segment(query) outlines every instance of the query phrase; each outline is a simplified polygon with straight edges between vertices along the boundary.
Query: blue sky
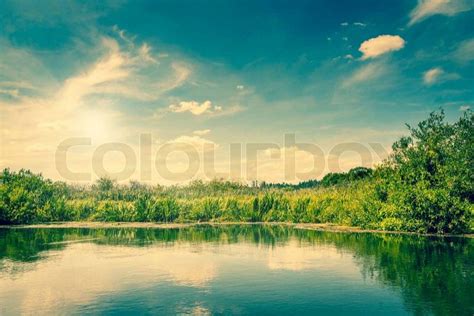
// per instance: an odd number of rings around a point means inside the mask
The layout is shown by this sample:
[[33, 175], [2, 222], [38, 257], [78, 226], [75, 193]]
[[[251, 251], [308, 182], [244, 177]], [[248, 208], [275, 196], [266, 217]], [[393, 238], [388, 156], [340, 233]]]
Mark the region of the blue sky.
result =
[[[346, 142], [378, 143], [388, 150], [392, 142], [405, 132], [403, 123], [414, 123], [426, 117], [429, 112], [442, 107], [452, 120], [474, 105], [474, 4], [471, 0], [314, 1], [104, 1], [100, 3], [72, 1], [1, 1], [0, 6], [0, 110], [2, 114], [2, 139], [1, 167], [27, 167], [54, 178], [61, 178], [53, 166], [57, 145], [66, 137], [87, 136], [92, 138], [92, 147], [74, 156], [79, 170], [95, 148], [105, 142], [124, 142], [136, 149], [140, 133], [151, 133], [156, 144], [182, 140], [197, 145], [209, 142], [219, 147], [218, 160], [225, 166], [226, 149], [230, 143], [274, 143], [283, 146], [284, 133], [294, 133], [298, 142], [317, 143], [327, 155], [335, 145]], [[281, 177], [271, 178], [282, 164], [268, 161], [269, 169], [257, 178], [279, 181]], [[362, 162], [349, 154], [340, 167], [345, 170]], [[302, 154], [302, 166], [310, 159]]]

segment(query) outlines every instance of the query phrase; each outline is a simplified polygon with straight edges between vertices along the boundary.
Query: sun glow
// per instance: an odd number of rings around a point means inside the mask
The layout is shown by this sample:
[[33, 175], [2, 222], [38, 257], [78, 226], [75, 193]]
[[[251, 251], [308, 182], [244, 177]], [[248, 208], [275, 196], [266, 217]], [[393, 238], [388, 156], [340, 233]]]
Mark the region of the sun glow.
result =
[[111, 124], [110, 120], [107, 114], [101, 111], [96, 110], [92, 110], [86, 112], [82, 114], [79, 120], [77, 120], [78, 126], [77, 126], [82, 135], [79, 136], [86, 137], [91, 137], [95, 141], [104, 139], [110, 136]]

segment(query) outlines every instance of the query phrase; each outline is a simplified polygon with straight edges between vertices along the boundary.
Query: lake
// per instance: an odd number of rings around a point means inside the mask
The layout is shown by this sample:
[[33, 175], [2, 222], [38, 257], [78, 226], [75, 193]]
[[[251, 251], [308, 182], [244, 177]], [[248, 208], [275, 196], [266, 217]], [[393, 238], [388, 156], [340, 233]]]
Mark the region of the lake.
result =
[[411, 235], [325, 232], [299, 229], [282, 225], [225, 225], [221, 226], [199, 225], [179, 228], [30, 228], [0, 229], [0, 314], [126, 314], [131, 312], [142, 314], [295, 314], [366, 315], [373, 314], [396, 315], [412, 314], [427, 315], [474, 315], [474, 239], [462, 238], [443, 238]]

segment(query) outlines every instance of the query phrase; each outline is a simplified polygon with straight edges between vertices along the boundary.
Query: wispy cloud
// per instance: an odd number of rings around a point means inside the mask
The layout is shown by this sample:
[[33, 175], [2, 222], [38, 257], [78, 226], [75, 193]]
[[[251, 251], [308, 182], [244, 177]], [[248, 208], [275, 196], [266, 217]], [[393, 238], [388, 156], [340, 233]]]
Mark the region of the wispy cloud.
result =
[[245, 110], [245, 108], [237, 104], [237, 105], [228, 106], [224, 108], [223, 107], [219, 107], [219, 110], [212, 113], [211, 112], [211, 117], [217, 117], [233, 115], [237, 113], [241, 112]]
[[200, 153], [207, 151], [211, 151], [217, 148], [218, 144], [210, 140], [196, 135], [192, 136], [183, 135], [169, 141], [165, 143], [171, 145], [172, 145], [174, 149], [178, 149], [182, 150], [186, 152], [190, 149], [189, 146], [193, 147], [195, 149]]
[[344, 87], [349, 87], [354, 85], [372, 80], [384, 74], [386, 70], [384, 64], [380, 63], [370, 63], [362, 66], [358, 69], [354, 71], [351, 75], [343, 80], [342, 85]]
[[224, 107], [216, 105], [214, 105], [209, 99], [201, 103], [197, 101], [192, 100], [190, 101], [181, 101], [176, 104], [172, 104], [166, 109], [161, 108], [155, 111], [154, 118], [161, 119], [165, 115], [170, 112], [177, 113], [184, 113], [188, 112], [196, 116], [203, 116], [215, 118], [216, 117], [232, 115], [243, 111], [245, 109], [238, 104]]
[[397, 51], [401, 49], [405, 46], [405, 40], [397, 35], [380, 35], [365, 41], [360, 45], [359, 50], [363, 55], [362, 55], [361, 59], [364, 60], [378, 57], [382, 55], [393, 51]]
[[147, 43], [143, 43], [139, 50], [138, 50], [140, 58], [147, 62], [155, 64], [158, 64], [158, 62], [156, 58], [151, 55], [151, 48]]
[[199, 130], [193, 131], [193, 134], [199, 136], [203, 136], [208, 134], [212, 131], [209, 129], [205, 129], [203, 130]]
[[107, 91], [107, 84], [111, 83], [115, 83], [130, 76], [132, 70], [128, 68], [130, 60], [120, 52], [117, 42], [109, 38], [103, 38], [103, 45], [110, 49], [107, 55], [89, 68], [89, 69], [78, 75], [67, 79], [58, 94], [58, 102], [60, 107], [73, 108], [78, 106], [84, 96], [96, 92], [115, 92], [120, 95], [123, 91], [117, 88], [112, 91]]
[[0, 38], [0, 88], [4, 90], [18, 90], [20, 95], [26, 94], [30, 95], [46, 95], [59, 86], [57, 81], [43, 62], [36, 52], [26, 48], [21, 48], [11, 44], [8, 40]]
[[0, 94], [2, 94], [15, 98], [19, 97], [19, 90], [17, 89], [4, 89], [0, 88]]
[[[173, 62], [168, 66], [160, 65], [157, 58], [151, 54], [151, 46], [145, 42], [139, 46], [131, 45], [127, 48], [121, 48], [117, 40], [107, 37], [102, 37], [102, 44], [107, 50], [106, 54], [98, 61], [78, 75], [68, 78], [58, 94], [61, 105], [69, 107], [73, 107], [79, 103], [83, 97], [94, 94], [99, 95], [114, 95], [144, 101], [156, 100], [164, 93], [182, 85], [190, 75], [191, 71], [183, 62]], [[166, 75], [157, 80], [152, 74], [161, 71]]]
[[[88, 51], [80, 51], [86, 54], [90, 51], [90, 55], [80, 56], [91, 62], [81, 64], [83, 68], [77, 68], [63, 80], [58, 80], [50, 73], [40, 57], [26, 49], [13, 47], [6, 41], [0, 42], [2, 49], [0, 56], [0, 115], [2, 119], [2, 130], [8, 130], [8, 135], [2, 131], [2, 161], [8, 162], [11, 168], [28, 166], [34, 170], [40, 170], [52, 177], [57, 177], [57, 172], [54, 168], [54, 150], [61, 141], [69, 137], [93, 137], [94, 141], [117, 140], [129, 137], [131, 124], [123, 114], [125, 98], [137, 102], [158, 100], [164, 94], [184, 84], [192, 73], [186, 62], [169, 57], [163, 62], [160, 54], [155, 54], [150, 44], [133, 42], [131, 37], [126, 37], [132, 44], [124, 42], [120, 36], [114, 37], [99, 35]], [[83, 163], [87, 163], [86, 153], [75, 156]]]
[[453, 58], [457, 61], [462, 63], [466, 63], [471, 61], [474, 60], [474, 38], [472, 38], [462, 42], [455, 51], [453, 55]]
[[[359, 22], [353, 22], [352, 25], [355, 26], [365, 27], [366, 25], [365, 23]], [[352, 23], [347, 22], [344, 22], [340, 23], [340, 25], [346, 27], [344, 26], [348, 26]]]
[[164, 92], [172, 90], [181, 86], [186, 82], [192, 73], [191, 67], [185, 63], [181, 62], [172, 62], [171, 67], [174, 73], [172, 77], [165, 81], [161, 81], [156, 84], [156, 88], [160, 91]]
[[423, 80], [426, 85], [431, 85], [438, 81], [440, 77], [444, 72], [440, 67], [435, 67], [437, 68], [433, 68], [427, 71], [423, 74]]
[[412, 25], [421, 21], [431, 16], [440, 14], [443, 15], [452, 16], [457, 14], [461, 12], [468, 11], [474, 8], [474, 2], [471, 0], [419, 0], [417, 6], [411, 11], [409, 25]]
[[1, 82], [0, 83], [0, 87], [4, 88], [8, 88], [23, 89], [34, 90], [36, 89], [33, 85], [28, 82], [24, 81], [3, 81]]

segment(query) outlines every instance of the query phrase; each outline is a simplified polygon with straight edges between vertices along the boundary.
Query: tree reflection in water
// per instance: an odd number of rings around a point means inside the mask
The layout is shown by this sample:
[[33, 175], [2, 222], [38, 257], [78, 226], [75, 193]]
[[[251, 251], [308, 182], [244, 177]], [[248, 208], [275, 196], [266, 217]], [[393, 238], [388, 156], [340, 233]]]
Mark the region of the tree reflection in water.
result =
[[291, 241], [295, 241], [302, 246], [331, 246], [342, 252], [351, 253], [363, 277], [397, 289], [401, 294], [408, 310], [416, 314], [430, 314], [445, 315], [449, 314], [470, 315], [474, 314], [474, 240], [466, 238], [446, 238], [409, 235], [358, 233], [339, 233], [303, 230], [277, 225], [243, 225], [205, 226], [201, 225], [182, 228], [163, 229], [151, 228], [56, 228], [32, 229], [28, 228], [0, 229], [0, 272], [11, 274], [20, 273], [24, 270], [14, 268], [16, 263], [29, 263], [32, 270], [35, 263], [45, 259], [44, 252], [53, 250], [60, 251], [75, 242], [87, 242], [99, 245], [130, 247], [146, 247], [151, 245], [172, 246], [178, 243], [200, 244], [211, 243], [218, 245], [234, 244], [243, 242], [261, 247], [275, 248], [284, 246]]

